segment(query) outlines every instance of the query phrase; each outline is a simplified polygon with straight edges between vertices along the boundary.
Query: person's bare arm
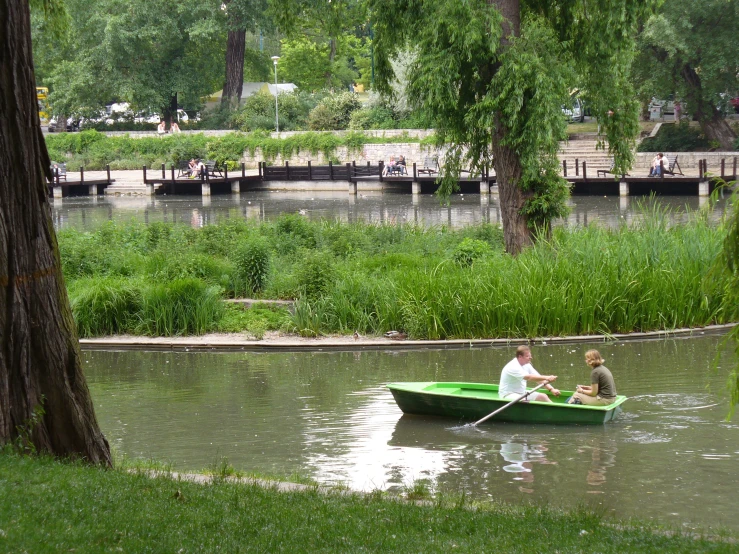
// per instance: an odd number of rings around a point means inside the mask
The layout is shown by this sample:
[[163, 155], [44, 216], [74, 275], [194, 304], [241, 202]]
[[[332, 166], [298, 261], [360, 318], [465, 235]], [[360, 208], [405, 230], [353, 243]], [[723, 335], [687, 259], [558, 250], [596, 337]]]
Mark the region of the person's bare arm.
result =
[[553, 375], [526, 374], [524, 377], [525, 380], [530, 381], [535, 381], [540, 382], [547, 381], [551, 382], [557, 379], [557, 376]]
[[590, 396], [594, 397], [597, 396], [599, 388], [597, 383], [593, 383], [592, 386], [584, 386], [578, 385], [576, 392]]

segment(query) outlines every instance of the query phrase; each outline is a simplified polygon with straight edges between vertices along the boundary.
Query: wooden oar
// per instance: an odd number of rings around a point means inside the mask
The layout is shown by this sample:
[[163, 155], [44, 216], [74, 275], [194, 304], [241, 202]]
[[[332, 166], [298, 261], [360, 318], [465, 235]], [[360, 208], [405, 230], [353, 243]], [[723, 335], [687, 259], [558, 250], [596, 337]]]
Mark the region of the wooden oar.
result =
[[534, 388], [500, 408], [491, 413], [477, 421], [472, 424], [474, 426], [484, 422], [489, 419], [513, 405], [519, 402], [525, 398], [539, 389], [547, 385], [550, 381], [544, 381]]

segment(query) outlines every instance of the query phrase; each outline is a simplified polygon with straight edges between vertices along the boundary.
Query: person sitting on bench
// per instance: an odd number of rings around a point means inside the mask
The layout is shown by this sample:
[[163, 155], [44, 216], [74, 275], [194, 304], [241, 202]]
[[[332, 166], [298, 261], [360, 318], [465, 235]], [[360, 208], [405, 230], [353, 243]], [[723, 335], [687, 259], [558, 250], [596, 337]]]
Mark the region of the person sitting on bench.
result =
[[400, 155], [396, 163], [396, 169], [399, 174], [405, 174], [407, 173], [406, 168], [406, 163], [405, 159], [403, 155]]
[[385, 169], [385, 175], [389, 175], [395, 172], [396, 170], [396, 163], [395, 156], [391, 156], [389, 161]]
[[657, 176], [657, 177], [661, 176], [662, 167], [661, 163], [663, 159], [663, 153], [659, 152], [655, 157], [652, 162], [650, 170], [649, 176]]

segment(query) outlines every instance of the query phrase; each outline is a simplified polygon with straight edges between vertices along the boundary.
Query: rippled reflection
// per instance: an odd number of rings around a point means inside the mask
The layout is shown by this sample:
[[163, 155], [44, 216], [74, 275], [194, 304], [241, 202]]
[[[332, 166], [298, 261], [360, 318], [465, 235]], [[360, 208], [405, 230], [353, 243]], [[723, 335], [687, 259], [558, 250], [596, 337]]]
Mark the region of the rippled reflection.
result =
[[[448, 226], [454, 228], [483, 223], [500, 223], [500, 207], [497, 195], [483, 196], [477, 194], [453, 195], [446, 206], [435, 196], [392, 193], [368, 193], [352, 196], [344, 192], [291, 192], [264, 191], [210, 197], [190, 196], [172, 196], [72, 197], [53, 200], [52, 209], [55, 228], [95, 229], [106, 221], [129, 221], [182, 223], [196, 228], [234, 218], [262, 221], [274, 218], [284, 213], [302, 213], [309, 219], [326, 219], [347, 222], [361, 221], [371, 223], [411, 223], [426, 226]], [[617, 197], [575, 196], [570, 199], [571, 214], [563, 225], [585, 225], [597, 221], [603, 225], [614, 227], [624, 223], [632, 223], [642, 217], [639, 205], [654, 202], [644, 197]], [[686, 211], [697, 211], [708, 199], [695, 196], [664, 196], [657, 199], [660, 205], [673, 212], [672, 220], [684, 220]], [[717, 220], [724, 207], [720, 203], [711, 216]]]
[[[635, 516], [689, 527], [699, 525], [739, 527], [733, 513], [739, 494], [731, 483], [739, 482], [739, 423], [723, 421], [728, 407], [724, 381], [734, 357], [718, 336], [697, 338], [596, 345], [614, 374], [619, 392], [630, 397], [619, 419], [604, 426], [570, 426], [493, 423], [474, 427], [454, 420], [402, 415], [384, 384], [391, 381], [492, 381], [511, 356], [511, 348], [440, 351], [264, 353], [84, 352], [85, 367], [100, 423], [113, 447], [129, 456], [172, 461], [177, 469], [200, 470], [225, 457], [239, 470], [283, 476], [299, 473], [323, 483], [344, 484], [354, 490], [403, 490], [422, 480], [441, 494], [463, 494], [469, 499], [543, 503], [571, 507], [586, 505], [623, 517]], [[593, 345], [533, 347], [537, 368], [559, 374], [562, 389], [573, 386], [586, 371], [582, 354]], [[711, 369], [716, 351], [724, 349], [724, 368]]]

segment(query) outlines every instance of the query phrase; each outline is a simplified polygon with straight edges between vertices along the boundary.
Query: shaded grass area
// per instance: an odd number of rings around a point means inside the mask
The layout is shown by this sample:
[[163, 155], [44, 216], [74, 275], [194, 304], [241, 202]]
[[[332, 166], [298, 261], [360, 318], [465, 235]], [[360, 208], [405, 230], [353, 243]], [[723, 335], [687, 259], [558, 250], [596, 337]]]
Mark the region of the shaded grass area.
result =
[[513, 507], [500, 504], [472, 508], [459, 499], [456, 506], [442, 502], [421, 506], [385, 498], [381, 493], [365, 495], [324, 494], [316, 492], [281, 492], [252, 485], [232, 484], [220, 479], [206, 486], [114, 470], [103, 470], [72, 463], [62, 463], [46, 458], [20, 457], [6, 452], [0, 458], [0, 550], [11, 552], [153, 552], [482, 552], [736, 552], [736, 545], [659, 532], [655, 526], [625, 527], [606, 524], [596, 515], [585, 510], [562, 512], [540, 507]]
[[[68, 283], [73, 311], [81, 336], [129, 333], [159, 336], [245, 330], [258, 339], [267, 330], [279, 329], [309, 336], [331, 333], [381, 334], [389, 330], [399, 330], [416, 339], [527, 337], [662, 330], [727, 322], [726, 277], [721, 274], [708, 275], [726, 232], [723, 225], [710, 224], [705, 212], [694, 213], [686, 224], [671, 225], [669, 215], [657, 207], [640, 215], [634, 225], [613, 230], [592, 226], [573, 229], [556, 228], [551, 236], [514, 258], [504, 253], [501, 228], [486, 224], [455, 230], [414, 226], [310, 221], [298, 215], [287, 215], [270, 222], [254, 223], [238, 219], [200, 229], [162, 224], [106, 224], [94, 233], [66, 230], [58, 233], [63, 270]], [[221, 299], [245, 296], [260, 299], [298, 299], [293, 315], [284, 309], [239, 311], [234, 307], [223, 308]]]

